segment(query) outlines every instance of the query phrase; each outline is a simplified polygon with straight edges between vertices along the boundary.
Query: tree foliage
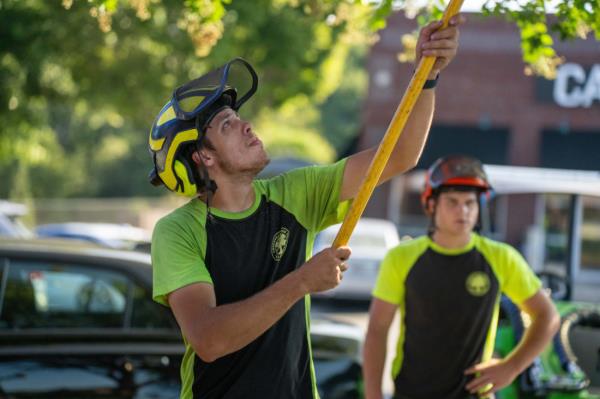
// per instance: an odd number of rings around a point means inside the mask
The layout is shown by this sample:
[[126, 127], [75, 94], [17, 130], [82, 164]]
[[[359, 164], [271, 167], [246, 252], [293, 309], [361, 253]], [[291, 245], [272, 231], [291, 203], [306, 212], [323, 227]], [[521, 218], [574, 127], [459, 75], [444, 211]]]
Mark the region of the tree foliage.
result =
[[[600, 0], [485, 0], [481, 11], [486, 15], [499, 16], [515, 23], [520, 30], [523, 59], [527, 65], [526, 72], [552, 77], [556, 67], [563, 61], [553, 48], [554, 42], [552, 34], [556, 34], [562, 40], [588, 37], [591, 33], [600, 41]], [[312, 18], [318, 19], [331, 18], [348, 21], [348, 14], [361, 21], [357, 24], [360, 29], [368, 28], [373, 33], [385, 27], [386, 18], [394, 11], [403, 10], [409, 18], [418, 17], [421, 25], [433, 18], [440, 18], [448, 0], [428, 0], [424, 1], [404, 0], [330, 0], [326, 1], [306, 0], [274, 0], [261, 4], [268, 7], [294, 7], [302, 10]], [[186, 0], [182, 17], [185, 21], [184, 25], [195, 43], [198, 55], [207, 55], [222, 35], [226, 24], [222, 23], [228, 14], [227, 9], [235, 3], [233, 0]], [[114, 13], [119, 5], [136, 9], [140, 15], [147, 16], [151, 0], [94, 0], [94, 9], [106, 10], [106, 14]], [[371, 5], [369, 12], [356, 12], [357, 7], [364, 9], [363, 3]], [[103, 18], [98, 17], [100, 27], [106, 25]]]
[[[151, 164], [147, 149], [147, 134], [152, 121], [175, 87], [237, 56], [250, 59], [260, 75], [261, 91], [242, 111], [248, 116], [258, 114], [261, 109], [277, 110], [289, 97], [304, 96], [327, 99], [337, 88], [351, 41], [354, 22], [322, 18], [341, 5], [315, 2], [314, 9], [300, 3], [266, 0], [228, 3], [217, 1], [78, 1], [48, 2], [44, 0], [3, 0], [0, 4], [0, 29], [3, 39], [0, 44], [0, 118], [3, 127], [0, 137], [0, 196], [123, 196], [165, 193], [151, 187], [145, 178]], [[315, 161], [330, 161], [335, 157], [330, 144], [298, 133], [296, 140], [304, 141], [300, 155]], [[344, 14], [350, 19], [359, 8], [353, 8]], [[301, 129], [315, 131], [315, 123]], [[28, 182], [15, 182], [28, 176]], [[16, 185], [22, 188], [17, 191], [10, 189]]]
[[569, 40], [577, 38], [585, 39], [590, 35], [594, 35], [596, 40], [600, 40], [600, 0], [562, 0], [558, 3], [552, 2], [556, 6], [554, 15], [548, 16], [549, 2], [544, 0], [535, 0], [523, 3], [516, 0], [500, 1], [487, 1], [483, 8], [484, 15], [500, 15], [517, 24], [521, 33], [521, 46], [524, 60], [528, 66], [526, 72], [545, 76], [550, 78], [554, 78], [556, 66], [562, 63], [563, 59], [553, 48], [554, 41], [551, 35], [553, 33], [558, 36], [560, 40]]
[[[442, 4], [430, 3], [419, 9], [413, 1], [307, 0], [78, 0], [0, 0], [0, 180], [0, 197], [124, 196], [162, 194], [147, 183], [146, 174], [151, 164], [147, 149], [148, 130], [156, 114], [172, 93], [173, 88], [237, 56], [249, 59], [259, 73], [260, 91], [241, 111], [254, 120], [273, 154], [300, 156], [316, 162], [330, 161], [343, 152], [351, 138], [359, 132], [360, 103], [366, 89], [366, 77], [362, 63], [366, 49], [391, 12], [402, 9], [423, 23], [429, 18], [439, 16]], [[550, 18], [546, 15], [547, 5], [543, 0], [524, 1], [487, 1], [484, 10], [487, 14], [502, 15], [517, 24], [521, 30], [524, 59], [534, 72], [547, 74], [560, 61], [553, 49], [552, 32], [565, 39], [595, 34], [599, 38], [598, 0], [565, 0], [558, 5], [557, 14]]]
[[[525, 73], [543, 76], [550, 79], [554, 78], [557, 66], [565, 60], [554, 48], [554, 41], [553, 36], [565, 41], [577, 38], [585, 39], [591, 35], [600, 41], [600, 0], [562, 0], [558, 1], [542, 0], [484, 0], [481, 11], [484, 15], [500, 17], [516, 24], [520, 31], [522, 56], [526, 65]], [[386, 25], [382, 18], [389, 14], [393, 9], [403, 9], [409, 17], [417, 17], [421, 26], [433, 18], [440, 18], [447, 2], [428, 0], [425, 4], [406, 0], [382, 0], [379, 8], [386, 11], [381, 15], [377, 15], [374, 24], [378, 29]], [[416, 41], [414, 32], [412, 38], [405, 37], [403, 41], [407, 42], [411, 52]], [[411, 59], [405, 53], [400, 56], [404, 59]]]

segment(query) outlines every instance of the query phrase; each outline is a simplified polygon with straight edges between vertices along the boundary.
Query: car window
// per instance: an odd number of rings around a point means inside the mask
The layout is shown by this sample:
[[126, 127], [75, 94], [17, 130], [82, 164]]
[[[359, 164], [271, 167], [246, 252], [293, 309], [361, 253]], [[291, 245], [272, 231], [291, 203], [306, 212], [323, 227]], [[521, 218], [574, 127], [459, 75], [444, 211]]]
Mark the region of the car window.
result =
[[57, 263], [15, 260], [9, 263], [0, 319], [0, 327], [6, 328], [89, 327], [122, 327], [126, 311], [128, 280], [123, 276], [113, 272], [97, 270], [80, 266]]
[[168, 309], [151, 300], [151, 294], [139, 286], [135, 286], [133, 292], [133, 307], [131, 323], [131, 327], [136, 328], [168, 328], [170, 329], [174, 327], [174, 321], [169, 312]]
[[348, 260], [348, 264], [357, 271], [366, 271], [377, 272], [381, 261], [381, 258], [373, 258], [351, 258]]
[[[359, 232], [353, 232], [349, 240], [348, 244], [351, 248], [356, 247], [375, 248], [388, 249], [391, 245], [386, 241], [386, 237], [382, 234], [362, 234]], [[330, 246], [333, 242], [337, 234], [337, 231], [325, 231], [320, 234], [315, 246], [317, 249]]]
[[386, 244], [385, 236], [379, 235], [358, 234], [350, 237], [350, 241], [351, 245], [356, 247], [361, 246], [365, 247], [386, 248]]

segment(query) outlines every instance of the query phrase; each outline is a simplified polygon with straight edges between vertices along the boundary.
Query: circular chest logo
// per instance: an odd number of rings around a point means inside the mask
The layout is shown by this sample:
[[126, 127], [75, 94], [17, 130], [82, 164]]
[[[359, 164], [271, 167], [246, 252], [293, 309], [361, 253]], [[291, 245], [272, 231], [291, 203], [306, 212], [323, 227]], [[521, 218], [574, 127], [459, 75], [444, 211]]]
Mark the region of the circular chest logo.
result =
[[282, 228], [273, 236], [271, 248], [272, 256], [275, 261], [280, 261], [284, 254], [287, 247], [288, 240], [289, 236], [289, 230], [286, 228]]
[[489, 277], [486, 273], [479, 271], [474, 272], [470, 273], [466, 280], [465, 286], [467, 290], [471, 295], [480, 297], [485, 295], [489, 291], [490, 287], [490, 281]]

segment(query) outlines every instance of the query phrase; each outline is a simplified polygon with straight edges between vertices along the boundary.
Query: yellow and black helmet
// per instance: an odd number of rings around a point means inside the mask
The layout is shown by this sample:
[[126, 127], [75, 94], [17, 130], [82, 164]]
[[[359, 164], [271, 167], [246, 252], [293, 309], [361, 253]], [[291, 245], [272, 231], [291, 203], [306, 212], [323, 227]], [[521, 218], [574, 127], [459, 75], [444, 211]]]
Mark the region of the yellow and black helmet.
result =
[[256, 72], [248, 62], [240, 58], [236, 58], [221, 67], [187, 83], [177, 88], [170, 99], [163, 107], [157, 116], [150, 131], [149, 146], [154, 165], [149, 176], [150, 181], [154, 186], [164, 185], [173, 192], [186, 196], [194, 196], [208, 188], [213, 191], [217, 187], [205, 176], [200, 176], [197, 167], [191, 158], [192, 151], [200, 147], [205, 130], [211, 119], [226, 106], [237, 111], [256, 91], [258, 83]]

